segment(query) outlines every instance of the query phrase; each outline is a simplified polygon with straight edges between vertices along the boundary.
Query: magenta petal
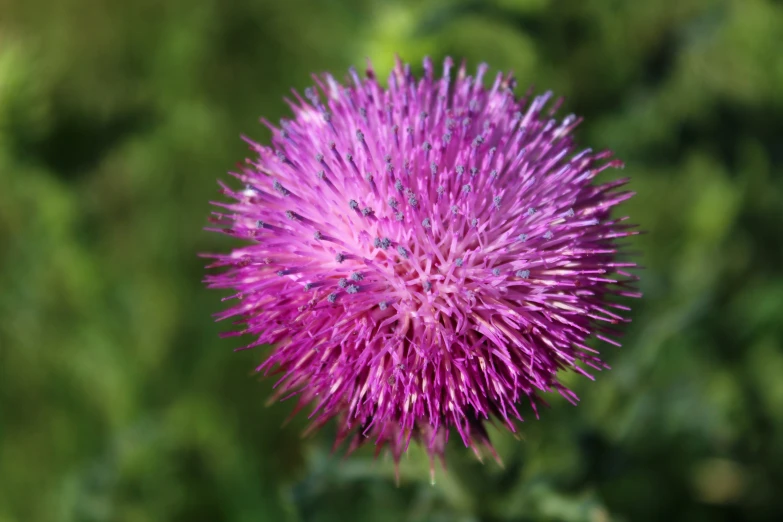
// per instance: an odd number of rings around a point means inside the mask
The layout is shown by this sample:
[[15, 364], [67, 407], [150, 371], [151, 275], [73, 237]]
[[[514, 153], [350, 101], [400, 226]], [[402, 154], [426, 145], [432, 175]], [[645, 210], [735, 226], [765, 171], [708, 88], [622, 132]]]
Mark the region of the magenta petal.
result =
[[595, 184], [594, 179], [602, 170], [623, 166], [606, 151], [577, 150], [570, 133], [580, 121], [574, 115], [555, 121], [549, 93], [528, 101], [513, 96], [514, 78], [499, 74], [488, 91], [479, 79], [488, 70], [483, 64], [474, 79], [461, 67], [451, 79], [452, 60], [446, 59], [443, 78], [436, 79], [431, 61], [425, 60], [425, 77], [416, 81], [407, 65], [398, 62], [384, 90], [369, 69], [365, 79], [352, 70], [346, 86], [327, 74], [316, 78], [317, 86], [288, 101], [295, 117], [274, 127], [271, 147], [249, 142], [255, 157], [231, 174], [245, 185], [233, 189], [221, 183], [221, 193], [229, 198], [210, 219], [216, 230], [246, 242], [229, 254], [209, 256], [220, 273], [206, 277], [208, 287], [234, 290], [235, 305], [217, 316], [221, 319], [232, 317], [253, 340], [247, 347], [271, 344], [274, 348], [258, 370], [278, 374], [277, 399], [298, 396], [297, 410], [310, 404], [313, 428], [337, 417], [340, 441], [352, 435], [351, 450], [367, 441], [389, 446], [397, 461], [415, 437], [433, 456], [442, 454], [452, 427], [468, 446], [490, 445], [484, 423], [493, 416], [513, 432], [519, 402], [544, 403], [537, 394], [555, 391], [575, 403], [578, 397], [558, 382], [558, 371], [569, 369], [591, 378], [584, 366], [596, 371], [607, 367], [587, 342], [591, 337], [616, 345], [610, 325], [624, 324], [627, 306], [613, 303], [615, 296], [636, 296], [630, 262], [618, 262], [619, 239], [639, 233], [609, 213], [633, 193], [619, 190], [627, 179]]

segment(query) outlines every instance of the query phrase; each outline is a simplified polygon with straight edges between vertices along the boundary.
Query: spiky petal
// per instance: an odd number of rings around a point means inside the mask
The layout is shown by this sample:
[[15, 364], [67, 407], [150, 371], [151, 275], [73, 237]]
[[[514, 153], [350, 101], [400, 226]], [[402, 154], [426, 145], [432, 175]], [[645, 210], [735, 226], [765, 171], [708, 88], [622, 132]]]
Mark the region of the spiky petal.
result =
[[255, 338], [246, 348], [268, 344], [274, 347], [258, 371], [279, 373], [277, 397], [299, 396], [298, 410], [311, 403], [313, 426], [338, 418], [340, 440], [355, 433], [353, 447], [367, 440], [389, 445], [398, 460], [414, 436], [433, 454], [441, 454], [451, 428], [455, 428], [466, 445], [489, 444], [483, 422], [494, 416], [514, 431], [520, 402], [529, 402], [535, 408], [541, 392], [557, 391], [574, 403], [578, 398], [557, 380], [562, 369], [590, 376], [587, 370], [606, 367], [588, 341], [591, 336], [616, 345], [607, 326], [625, 322], [614, 296], [638, 296], [631, 286], [633, 263], [617, 261], [618, 239], [635, 233], [623, 218], [612, 218], [610, 210], [633, 195], [619, 189], [627, 179], [598, 184], [593, 181], [603, 169], [622, 166], [609, 152], [576, 151], [571, 135], [578, 118], [552, 119], [558, 104], [548, 109], [551, 93], [528, 100], [514, 98], [514, 78], [498, 74], [489, 90], [482, 84], [488, 66], [480, 65], [475, 77], [467, 76], [464, 64], [451, 78], [452, 60], [446, 59], [440, 80], [427, 58], [422, 79], [416, 81], [409, 67], [398, 61], [384, 90], [370, 67], [363, 79], [353, 69], [347, 86], [327, 74], [315, 78], [316, 86], [289, 102], [295, 117], [274, 128], [271, 148], [248, 142], [257, 156], [234, 174], [244, 185], [238, 191], [222, 184], [222, 193], [232, 201], [213, 203], [224, 210], [214, 213], [215, 230], [248, 242], [210, 265], [226, 269], [207, 278], [208, 287], [234, 289], [236, 304], [217, 317], [238, 319], [239, 332]]

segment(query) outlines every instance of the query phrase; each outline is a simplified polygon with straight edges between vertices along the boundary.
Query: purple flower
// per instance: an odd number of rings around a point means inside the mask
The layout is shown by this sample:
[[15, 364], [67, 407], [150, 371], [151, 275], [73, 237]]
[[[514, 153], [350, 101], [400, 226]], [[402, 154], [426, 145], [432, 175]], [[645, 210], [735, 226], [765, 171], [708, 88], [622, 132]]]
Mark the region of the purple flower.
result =
[[297, 410], [310, 404], [315, 428], [336, 417], [339, 424], [338, 443], [352, 434], [351, 450], [370, 437], [380, 448], [387, 443], [397, 461], [413, 437], [421, 442], [432, 456], [441, 454], [452, 427], [473, 450], [490, 444], [483, 424], [493, 416], [514, 431], [520, 403], [529, 402], [536, 414], [541, 392], [556, 391], [573, 403], [578, 397], [557, 380], [560, 369], [584, 374], [607, 367], [588, 343], [590, 337], [615, 345], [609, 326], [628, 321], [619, 314], [630, 309], [614, 300], [618, 296], [637, 297], [629, 270], [635, 263], [617, 261], [617, 239], [637, 233], [621, 218], [611, 218], [610, 210], [633, 194], [618, 190], [628, 179], [595, 184], [593, 179], [606, 168], [623, 166], [607, 152], [577, 151], [570, 134], [580, 121], [575, 116], [553, 119], [559, 101], [548, 108], [551, 93], [530, 99], [513, 96], [514, 78], [499, 73], [489, 90], [482, 85], [487, 66], [482, 64], [473, 78], [462, 65], [452, 79], [452, 59], [444, 61], [442, 78], [436, 80], [431, 59], [424, 60], [424, 78], [416, 80], [407, 64], [397, 63], [384, 90], [370, 67], [363, 79], [352, 68], [347, 86], [328, 74], [315, 78], [317, 85], [288, 101], [295, 116], [272, 129], [272, 147], [249, 142], [256, 156], [233, 175], [243, 183], [238, 190], [220, 184], [231, 202], [216, 202], [215, 229], [247, 243], [226, 255], [211, 255], [223, 272], [206, 277], [209, 287], [234, 289], [235, 306], [217, 315], [221, 319], [234, 317], [241, 328], [230, 335], [248, 334], [255, 339], [246, 348], [271, 344], [272, 350], [257, 371], [279, 373], [277, 397], [299, 396]]

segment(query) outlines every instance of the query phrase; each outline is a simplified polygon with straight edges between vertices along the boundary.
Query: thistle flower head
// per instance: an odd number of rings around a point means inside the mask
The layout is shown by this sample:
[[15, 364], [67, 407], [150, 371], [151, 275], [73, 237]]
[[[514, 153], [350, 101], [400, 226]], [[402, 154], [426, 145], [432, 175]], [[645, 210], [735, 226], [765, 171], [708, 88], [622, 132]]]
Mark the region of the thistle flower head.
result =
[[408, 65], [397, 62], [384, 89], [370, 67], [363, 79], [352, 69], [346, 85], [327, 74], [316, 78], [317, 86], [289, 101], [295, 117], [272, 128], [271, 147], [249, 142], [256, 156], [233, 175], [242, 182], [238, 190], [222, 184], [222, 192], [231, 201], [215, 203], [214, 229], [247, 243], [229, 253], [213, 255], [222, 272], [206, 277], [209, 287], [234, 289], [236, 303], [217, 317], [238, 319], [239, 332], [253, 337], [249, 346], [272, 345], [258, 371], [279, 373], [278, 397], [298, 396], [298, 409], [311, 404], [314, 427], [336, 417], [339, 424], [339, 441], [354, 434], [352, 448], [369, 439], [389, 446], [397, 460], [414, 437], [433, 455], [440, 455], [452, 428], [472, 448], [488, 444], [484, 421], [497, 417], [513, 432], [523, 401], [536, 408], [542, 392], [556, 391], [574, 403], [578, 398], [557, 379], [561, 369], [584, 374], [607, 367], [587, 341], [592, 337], [616, 345], [605, 326], [627, 321], [619, 314], [629, 309], [611, 298], [637, 295], [631, 286], [635, 278], [626, 271], [635, 264], [617, 261], [618, 239], [635, 233], [624, 219], [610, 216], [611, 209], [632, 195], [618, 190], [627, 180], [597, 183], [593, 180], [605, 169], [622, 165], [607, 152], [577, 151], [570, 133], [580, 121], [573, 116], [555, 120], [549, 93], [530, 99], [513, 96], [514, 78], [499, 73], [488, 90], [483, 84], [485, 64], [471, 77], [463, 64], [452, 78], [452, 61], [447, 58], [437, 79], [432, 61], [425, 59], [423, 79], [415, 79]]

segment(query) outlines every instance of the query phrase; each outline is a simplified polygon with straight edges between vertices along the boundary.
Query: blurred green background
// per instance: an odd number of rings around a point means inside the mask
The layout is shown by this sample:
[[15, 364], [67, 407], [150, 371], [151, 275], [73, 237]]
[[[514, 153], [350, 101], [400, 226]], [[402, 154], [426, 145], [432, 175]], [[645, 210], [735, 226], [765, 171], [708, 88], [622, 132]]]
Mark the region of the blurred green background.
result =
[[[783, 6], [775, 0], [499, 0], [484, 1], [260, 0], [0, 0], [0, 522], [77, 521], [552, 521], [783, 520]], [[202, 251], [228, 248], [233, 242], [202, 231], [218, 178], [248, 154], [240, 133], [266, 140], [258, 116], [276, 120], [289, 114], [281, 96], [310, 85], [309, 72], [331, 70], [341, 77], [348, 66], [371, 56], [384, 80], [396, 51], [419, 69], [423, 55], [452, 56], [516, 71], [522, 92], [531, 84], [567, 96], [565, 110], [587, 117], [577, 136], [583, 145], [612, 148], [626, 161], [638, 196], [623, 208], [650, 233], [634, 243], [642, 254], [644, 299], [636, 305], [624, 348], [605, 351], [614, 369], [593, 382], [569, 377], [583, 401], [576, 409], [555, 396], [540, 420], [523, 424], [521, 443], [505, 433], [491, 433], [507, 467], [479, 463], [453, 438], [448, 452], [449, 468], [431, 487], [426, 457], [416, 448], [404, 462], [398, 488], [389, 459], [373, 460], [371, 447], [346, 460], [331, 455], [331, 430], [302, 441], [303, 419], [280, 428], [292, 404], [265, 405], [271, 385], [251, 373], [263, 351], [232, 353], [236, 340], [220, 340], [210, 314], [221, 308], [220, 294], [202, 289]]]

